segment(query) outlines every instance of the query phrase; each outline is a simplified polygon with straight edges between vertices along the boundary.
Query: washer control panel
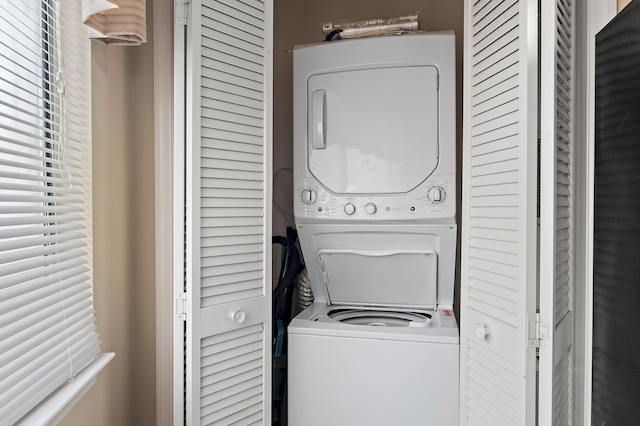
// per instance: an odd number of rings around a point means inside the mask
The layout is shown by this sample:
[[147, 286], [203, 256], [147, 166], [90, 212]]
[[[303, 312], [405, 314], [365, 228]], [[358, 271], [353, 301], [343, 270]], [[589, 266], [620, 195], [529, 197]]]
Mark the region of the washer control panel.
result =
[[331, 193], [312, 179], [301, 179], [301, 185], [295, 188], [294, 211], [296, 217], [325, 219], [366, 220], [407, 220], [445, 218], [455, 217], [455, 175], [440, 175], [429, 179], [417, 188], [405, 194], [371, 194], [350, 196]]

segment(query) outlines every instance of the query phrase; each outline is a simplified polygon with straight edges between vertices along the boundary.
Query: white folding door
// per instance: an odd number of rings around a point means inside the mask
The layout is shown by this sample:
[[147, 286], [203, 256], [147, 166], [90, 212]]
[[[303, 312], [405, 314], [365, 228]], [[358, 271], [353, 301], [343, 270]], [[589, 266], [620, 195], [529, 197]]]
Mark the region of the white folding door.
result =
[[576, 46], [575, 5], [573, 0], [547, 0], [541, 2], [540, 99], [540, 224], [539, 327], [549, 335], [539, 341], [539, 425], [574, 425], [573, 416], [574, 335], [575, 241], [575, 208], [576, 204], [575, 141], [577, 116], [575, 112], [576, 88], [575, 58]]
[[573, 167], [574, 103], [575, 11], [571, 0], [482, 0], [465, 2], [465, 125], [464, 129], [461, 294], [461, 424], [572, 425], [573, 402], [574, 282], [573, 212], [575, 203]]
[[271, 149], [272, 0], [193, 0], [185, 4], [176, 1], [176, 53], [183, 49], [184, 55], [176, 58], [176, 81], [183, 75], [184, 88], [176, 88], [176, 113], [182, 114], [180, 104], [184, 101], [184, 126], [175, 126], [184, 131], [184, 144], [177, 143], [175, 170], [184, 170], [184, 183], [178, 186], [175, 203], [185, 208], [174, 213], [184, 224], [184, 293], [177, 295], [176, 311], [177, 339], [181, 338], [184, 329], [184, 352], [176, 351], [176, 363], [184, 355], [184, 406], [173, 408], [181, 412], [173, 417], [179, 421], [182, 413], [187, 425], [206, 424], [270, 424], [271, 318]]
[[461, 287], [461, 424], [496, 425], [533, 425], [535, 420], [535, 374], [536, 348], [529, 345], [528, 329], [536, 310], [537, 160], [537, 0], [482, 0], [465, 2], [464, 126]]

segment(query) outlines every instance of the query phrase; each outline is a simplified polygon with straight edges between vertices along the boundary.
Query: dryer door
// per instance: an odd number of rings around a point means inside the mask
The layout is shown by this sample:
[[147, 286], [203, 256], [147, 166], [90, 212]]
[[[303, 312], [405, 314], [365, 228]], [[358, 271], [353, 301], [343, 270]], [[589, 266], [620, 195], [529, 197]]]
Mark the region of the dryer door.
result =
[[308, 80], [307, 95], [308, 120], [307, 131], [307, 158], [309, 170], [324, 187], [335, 194], [359, 194], [406, 193], [416, 188], [432, 174], [438, 165], [438, 69], [433, 66], [408, 66], [404, 67], [360, 69], [312, 75]]

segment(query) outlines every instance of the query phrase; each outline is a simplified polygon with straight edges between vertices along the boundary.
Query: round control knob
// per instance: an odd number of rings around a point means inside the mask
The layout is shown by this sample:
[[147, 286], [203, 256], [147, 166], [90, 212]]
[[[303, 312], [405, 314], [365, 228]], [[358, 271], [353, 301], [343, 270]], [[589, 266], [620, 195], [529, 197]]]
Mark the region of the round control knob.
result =
[[354, 205], [350, 203], [349, 203], [344, 206], [344, 212], [348, 215], [352, 215], [355, 213], [356, 209]]
[[433, 186], [428, 189], [427, 194], [428, 199], [434, 204], [438, 204], [443, 202], [446, 196], [446, 192], [445, 191], [442, 187], [438, 186]]
[[313, 204], [315, 203], [317, 199], [317, 192], [311, 189], [304, 189], [301, 194], [301, 198], [304, 204], [309, 205]]
[[367, 214], [375, 214], [377, 210], [377, 206], [373, 203], [370, 203], [366, 204], [364, 209]]

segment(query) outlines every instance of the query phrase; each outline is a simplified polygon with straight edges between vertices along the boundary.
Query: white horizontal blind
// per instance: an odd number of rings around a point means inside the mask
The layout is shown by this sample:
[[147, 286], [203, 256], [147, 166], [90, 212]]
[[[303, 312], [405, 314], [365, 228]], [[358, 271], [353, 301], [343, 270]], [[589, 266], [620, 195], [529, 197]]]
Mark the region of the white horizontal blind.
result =
[[99, 341], [95, 329], [92, 302], [90, 106], [89, 43], [81, 19], [80, 2], [51, 0], [15, 0], [0, 2], [0, 424], [13, 424], [73, 377], [99, 353]]

